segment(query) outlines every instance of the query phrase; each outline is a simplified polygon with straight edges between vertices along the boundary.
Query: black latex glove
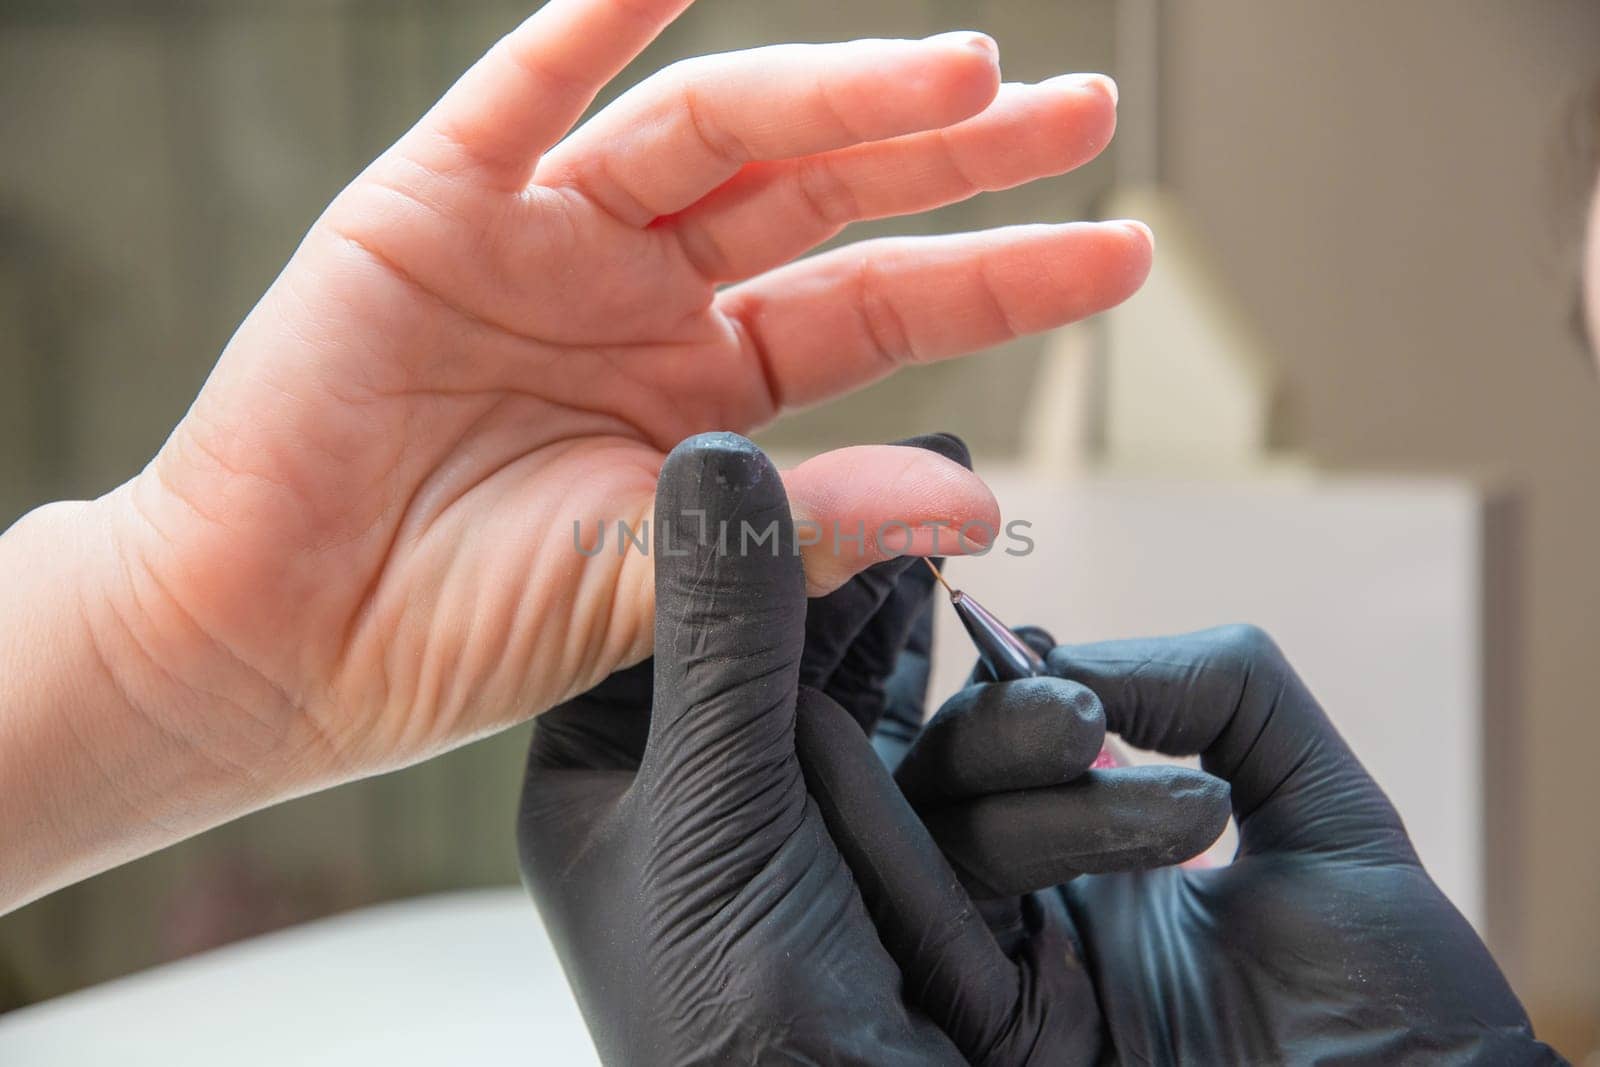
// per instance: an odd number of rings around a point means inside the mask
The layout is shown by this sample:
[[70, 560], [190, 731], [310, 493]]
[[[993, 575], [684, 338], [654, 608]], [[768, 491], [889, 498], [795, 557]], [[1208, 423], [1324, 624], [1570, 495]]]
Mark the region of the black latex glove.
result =
[[[1180, 637], [1056, 647], [1047, 656], [1052, 673], [1088, 686], [1102, 699], [1109, 727], [1136, 746], [1173, 755], [1201, 754], [1203, 768], [1229, 781], [1241, 840], [1235, 862], [1224, 868], [1099, 875], [1081, 878], [1061, 889], [1092, 975], [1109, 1054], [1128, 1062], [1163, 1064], [1436, 1063], [1528, 1064], [1562, 1062], [1533, 1036], [1528, 1018], [1480, 939], [1424, 872], [1396, 811], [1344, 742], [1273, 642], [1255, 627], [1230, 627]], [[958, 858], [991, 882], [1040, 889], [1050, 880], [1037, 863], [1038, 843], [998, 837], [979, 854], [934, 826]]]
[[[1092, 691], [1057, 677], [967, 687], [924, 729], [921, 721], [928, 679], [932, 612], [938, 600], [930, 571], [917, 566], [901, 571], [887, 595], [873, 593], [866, 582], [814, 603], [806, 660], [827, 663], [844, 630], [816, 625], [819, 604], [882, 597], [877, 626], [852, 643], [827, 689], [869, 730], [883, 762], [896, 767], [899, 796], [835, 710], [801, 713], [796, 737], [809, 786], [858, 881], [886, 945], [905, 970], [909, 995], [975, 1062], [987, 1064], [1065, 1064], [1094, 1062], [1102, 1052], [1102, 1029], [1060, 894], [1023, 891], [1091, 871], [1141, 869], [1187, 859], [1216, 839], [1228, 817], [1227, 786], [1203, 772], [1169, 766], [1086, 772], [1104, 739], [1106, 719]], [[938, 835], [960, 875], [961, 887], [907, 874], [926, 867], [927, 838], [906, 802]], [[985, 860], [994, 848], [1016, 861], [997, 873]]]
[[[536, 724], [518, 826], [523, 869], [600, 1051], [608, 1062], [1055, 1063], [1046, 1050], [1091, 1048], [1100, 1034], [1085, 974], [1060, 936], [1066, 925], [1059, 901], [1026, 960], [1008, 960], [850, 715], [825, 693], [850, 704], [867, 727], [886, 706], [885, 678], [931, 605], [931, 579], [918, 560], [891, 561], [865, 572], [835, 594], [806, 604], [781, 482], [755, 446], [728, 434], [686, 441], [663, 467], [657, 505], [657, 658], [544, 715]], [[759, 527], [777, 518], [782, 532], [779, 554], [726, 555], [713, 545], [720, 520]], [[859, 888], [823, 824], [822, 809], [838, 820], [841, 805], [852, 813], [843, 840], [869, 877]], [[913, 441], [965, 463], [965, 449], [952, 438]], [[1105, 727], [1096, 717], [1072, 751], [1092, 751]], [[796, 752], [797, 735], [820, 806], [807, 797]], [[864, 892], [883, 917], [884, 941], [861, 904]], [[688, 557], [659, 552], [663, 537], [675, 548], [695, 546]], [[711, 532], [713, 544], [694, 544], [701, 530]], [[897, 960], [918, 977], [907, 986]]]
[[[1148, 870], [1189, 860], [1219, 837], [1229, 816], [1228, 785], [1208, 773], [1170, 764], [1090, 770], [1106, 736], [1107, 718], [1096, 693], [1076, 682], [1054, 676], [996, 683], [980, 662], [965, 688], [949, 699], [925, 726], [921, 726], [929, 674], [930, 614], [919, 620], [886, 689], [889, 694], [874, 744], [975, 900], [1000, 902], [1072, 880], [1084, 873]], [[1018, 632], [1045, 653], [1055, 644], [1041, 631], [1029, 628]], [[1007, 915], [1006, 908], [988, 905], [990, 917]]]
[[[766, 457], [743, 437], [713, 434], [692, 438], [671, 452], [660, 474], [655, 515], [656, 653], [653, 662], [619, 673], [586, 695], [548, 712], [536, 722], [518, 827], [522, 868], [603, 1060], [616, 1064], [747, 1063], [959, 1064], [966, 1061], [941, 1030], [904, 1003], [901, 973], [880, 942], [848, 870], [806, 791], [794, 745], [796, 713], [819, 709], [865, 750], [866, 740], [835, 703], [799, 682], [808, 608], [783, 484]], [[718, 549], [718, 529], [726, 521], [734, 546], [744, 520], [760, 533], [777, 521], [779, 539], [745, 552]], [[911, 877], [955, 881], [926, 836]], [[847, 625], [859, 630], [874, 606], [869, 599]], [[807, 671], [824, 684], [836, 672], [813, 666]]]
[[[926, 698], [930, 678], [933, 617], [944, 599], [930, 569], [914, 561], [901, 560], [869, 569], [837, 592], [810, 602], [802, 680], [828, 694], [870, 734], [875, 748], [924, 822], [936, 828], [946, 854], [975, 898], [984, 901], [1017, 896], [1038, 885], [1057, 885], [1085, 872], [1144, 870], [1186, 860], [1206, 848], [1221, 832], [1228, 818], [1227, 785], [1209, 774], [1170, 765], [1087, 772], [1105, 740], [1106, 720], [1097, 696], [1079, 684], [1050, 676], [995, 685], [981, 663], [963, 689], [924, 727]], [[1015, 845], [1031, 848], [1033, 860], [1026, 883], [989, 884], [981, 855], [992, 847], [1015, 855]], [[932, 449], [971, 469], [970, 453], [958, 438], [939, 433], [900, 443]], [[1035, 644], [1054, 645], [1043, 631], [1022, 631]], [[874, 625], [863, 628], [858, 621], [872, 616]]]

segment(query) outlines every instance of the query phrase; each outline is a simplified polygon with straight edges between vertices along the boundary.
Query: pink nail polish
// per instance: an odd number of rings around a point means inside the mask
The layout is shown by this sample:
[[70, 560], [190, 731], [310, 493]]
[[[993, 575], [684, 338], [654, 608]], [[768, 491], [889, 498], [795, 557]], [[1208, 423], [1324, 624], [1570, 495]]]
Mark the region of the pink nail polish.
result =
[[926, 39], [929, 42], [949, 43], [955, 45], [963, 45], [994, 59], [998, 57], [998, 47], [995, 41], [986, 34], [973, 31], [954, 31], [935, 35]]
[[1112, 78], [1103, 74], [1095, 73], [1085, 73], [1073, 76], [1073, 81], [1077, 84], [1084, 87], [1095, 87], [1109, 96], [1114, 108], [1119, 102], [1119, 92], [1117, 84]]
[[1145, 241], [1153, 249], [1155, 245], [1154, 235], [1149, 226], [1139, 220], [1125, 219], [1123, 220], [1108, 220], [1107, 225], [1117, 225], [1142, 236]]
[[968, 34], [967, 44], [992, 58], [998, 58], [998, 45], [992, 38], [985, 34], [975, 32]]

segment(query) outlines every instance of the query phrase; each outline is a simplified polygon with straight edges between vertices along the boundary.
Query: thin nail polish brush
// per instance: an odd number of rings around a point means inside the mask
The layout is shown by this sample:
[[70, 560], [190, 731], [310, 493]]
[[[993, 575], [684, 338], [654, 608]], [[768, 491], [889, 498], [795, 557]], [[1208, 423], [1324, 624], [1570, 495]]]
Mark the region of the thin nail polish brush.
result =
[[[1048, 675], [1048, 669], [1044, 658], [994, 615], [962, 590], [951, 587], [937, 566], [929, 559], [924, 559], [940, 584], [948, 592], [951, 604], [977, 649], [981, 660], [998, 681], [1007, 681]], [[1126, 765], [1129, 761], [1115, 749], [1113, 740], [1109, 735], [1092, 768], [1108, 768]]]
[[1038, 653], [988, 610], [963, 591], [952, 588], [932, 561], [924, 559], [936, 578], [948, 593], [953, 607], [976, 647], [983, 662], [997, 680], [1006, 681], [1045, 675], [1047, 670], [1044, 660]]

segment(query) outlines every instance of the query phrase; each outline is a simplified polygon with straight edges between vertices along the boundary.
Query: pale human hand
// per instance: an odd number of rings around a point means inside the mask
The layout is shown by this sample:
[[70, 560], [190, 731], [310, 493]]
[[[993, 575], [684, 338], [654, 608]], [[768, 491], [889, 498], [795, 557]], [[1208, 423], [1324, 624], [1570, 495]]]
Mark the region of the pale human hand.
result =
[[[789, 409], [844, 393], [907, 364], [947, 358], [1083, 317], [1129, 296], [1148, 270], [1150, 237], [1137, 223], [1034, 225], [960, 236], [870, 242], [789, 264], [852, 220], [913, 212], [1072, 168], [1097, 154], [1114, 128], [1114, 89], [1098, 75], [1001, 87], [994, 43], [977, 34], [760, 49], [691, 60], [657, 74], [569, 134], [598, 91], [686, 5], [685, 0], [553, 0], [478, 62], [417, 125], [337, 197], [229, 345], [194, 406], [147, 470], [102, 502], [115, 563], [106, 587], [84, 598], [97, 650], [127, 701], [174, 739], [256, 776], [264, 800], [414, 761], [547, 708], [652, 652], [653, 562], [640, 552], [577, 553], [572, 525], [649, 516], [661, 461], [676, 442], [703, 429], [751, 430]], [[824, 524], [996, 520], [994, 500], [971, 473], [920, 450], [860, 447], [822, 456], [784, 476], [797, 515]], [[805, 562], [811, 592], [822, 592], [883, 555], [884, 545], [858, 556], [812, 551]]]

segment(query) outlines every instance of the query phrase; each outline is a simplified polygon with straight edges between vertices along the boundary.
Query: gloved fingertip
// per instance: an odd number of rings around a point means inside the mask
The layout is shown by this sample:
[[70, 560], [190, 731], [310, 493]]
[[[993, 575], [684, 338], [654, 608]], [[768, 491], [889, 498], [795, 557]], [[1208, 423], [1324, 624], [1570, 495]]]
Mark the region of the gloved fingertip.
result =
[[923, 730], [895, 775], [912, 803], [926, 806], [945, 800], [1060, 785], [1080, 777], [1092, 764], [1102, 746], [1106, 731], [1105, 717], [1098, 698], [1086, 688], [1061, 679], [1039, 677], [965, 688], [949, 699]]
[[1160, 844], [1162, 862], [1173, 864], [1184, 862], [1202, 853], [1218, 840], [1231, 818], [1231, 789], [1226, 781], [1202, 771], [1186, 767], [1164, 766], [1139, 768], [1160, 791], [1145, 804], [1147, 816], [1158, 831], [1150, 840]]
[[777, 472], [769, 458], [751, 440], [733, 432], [712, 431], [693, 435], [683, 440], [671, 450], [662, 466], [661, 479], [666, 480], [688, 477], [712, 477], [723, 488], [741, 487], [776, 478]]
[[[999, 683], [981, 691], [980, 702], [1004, 704], [1003, 714], [1010, 729], [999, 733], [1013, 733], [1012, 744], [1017, 747], [1028, 745], [1043, 753], [1049, 753], [1057, 763], [1057, 781], [1069, 781], [1089, 768], [1103, 746], [1107, 728], [1103, 707], [1093, 692], [1078, 684], [1051, 677], [1038, 677]], [[1029, 788], [1052, 783], [1045, 781], [1030, 781]]]
[[970, 470], [974, 469], [970, 449], [960, 437], [948, 432], [936, 432], [911, 437], [892, 443], [898, 446], [917, 447], [935, 452]]

